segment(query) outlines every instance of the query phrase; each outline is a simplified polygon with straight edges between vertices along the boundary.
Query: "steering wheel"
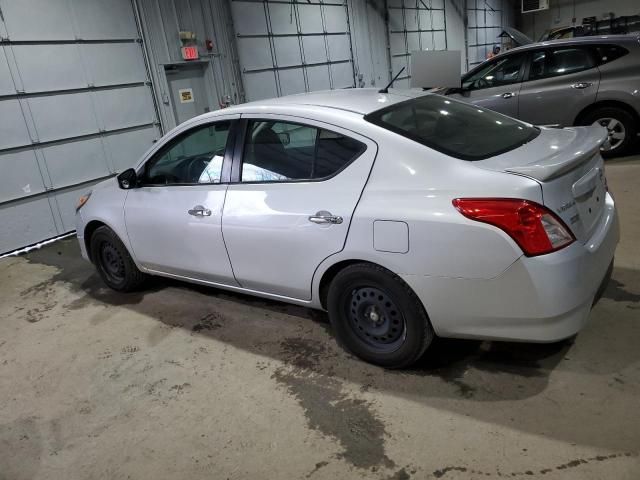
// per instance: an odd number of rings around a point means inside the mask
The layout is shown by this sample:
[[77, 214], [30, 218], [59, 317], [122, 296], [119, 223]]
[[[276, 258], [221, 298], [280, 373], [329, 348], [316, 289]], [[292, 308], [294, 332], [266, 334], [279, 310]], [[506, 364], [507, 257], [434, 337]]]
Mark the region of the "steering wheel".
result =
[[490, 85], [488, 81], [481, 77], [480, 76], [474, 83], [476, 88], [481, 89], [490, 87]]

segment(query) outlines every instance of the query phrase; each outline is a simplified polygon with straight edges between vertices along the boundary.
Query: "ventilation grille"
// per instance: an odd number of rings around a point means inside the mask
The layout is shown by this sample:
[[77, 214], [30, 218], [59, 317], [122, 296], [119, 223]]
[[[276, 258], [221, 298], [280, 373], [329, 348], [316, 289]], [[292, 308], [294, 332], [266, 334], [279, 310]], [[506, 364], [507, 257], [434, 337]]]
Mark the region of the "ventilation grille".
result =
[[549, 10], [549, 0], [522, 0], [522, 13], [532, 12], [544, 10]]

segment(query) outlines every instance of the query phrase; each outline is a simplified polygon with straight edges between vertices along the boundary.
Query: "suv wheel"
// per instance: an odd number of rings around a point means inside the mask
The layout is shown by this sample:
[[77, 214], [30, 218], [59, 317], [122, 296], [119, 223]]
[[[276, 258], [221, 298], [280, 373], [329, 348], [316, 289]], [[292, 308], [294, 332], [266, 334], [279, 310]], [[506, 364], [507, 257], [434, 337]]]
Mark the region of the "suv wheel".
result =
[[340, 342], [350, 351], [359, 357], [371, 363], [390, 368], [398, 368], [405, 367], [413, 363], [421, 357], [434, 338], [434, 333], [426, 313], [420, 301], [415, 294], [402, 279], [383, 268], [373, 264], [359, 263], [347, 267], [336, 275], [329, 288], [327, 301], [330, 320]]
[[608, 132], [609, 148], [601, 150], [603, 157], [608, 158], [623, 156], [628, 153], [636, 138], [637, 130], [633, 117], [627, 111], [614, 107], [603, 107], [587, 114], [581, 119], [580, 124], [585, 125], [599, 125], [605, 127]]
[[142, 284], [146, 278], [145, 274], [139, 271], [124, 245], [112, 229], [106, 226], [102, 226], [95, 230], [90, 240], [91, 257], [101, 277], [107, 286], [115, 290], [122, 292], [129, 292], [138, 289]]

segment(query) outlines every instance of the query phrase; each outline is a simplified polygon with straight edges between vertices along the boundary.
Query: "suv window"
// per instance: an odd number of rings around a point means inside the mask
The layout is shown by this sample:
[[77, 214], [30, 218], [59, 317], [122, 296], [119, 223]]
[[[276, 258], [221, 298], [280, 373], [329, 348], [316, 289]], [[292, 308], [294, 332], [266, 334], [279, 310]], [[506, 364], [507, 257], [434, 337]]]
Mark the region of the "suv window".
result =
[[595, 47], [596, 54], [596, 58], [598, 65], [602, 65], [613, 61], [629, 53], [629, 51], [621, 46], [613, 45], [599, 45]]
[[589, 69], [595, 66], [594, 60], [588, 49], [579, 47], [568, 46], [548, 50], [536, 51], [532, 53], [530, 69], [528, 79], [534, 80], [570, 74]]
[[453, 100], [434, 94], [423, 96], [395, 104], [367, 115], [366, 120], [441, 152], [453, 157], [466, 160], [480, 160], [512, 150], [535, 138], [539, 133], [539, 129], [498, 113], [469, 104]]
[[471, 90], [495, 87], [519, 82], [521, 77], [520, 73], [524, 62], [525, 55], [521, 54], [513, 54], [490, 62], [462, 80], [462, 88], [466, 90]]
[[251, 120], [248, 126], [245, 144], [241, 178], [241, 182], [275, 182], [323, 179], [332, 176], [345, 167], [365, 150], [365, 144], [346, 136], [327, 130], [295, 123], [259, 120]]
[[230, 121], [196, 127], [184, 133], [167, 144], [146, 163], [142, 183], [149, 185], [174, 185], [220, 183], [224, 155], [231, 125]]

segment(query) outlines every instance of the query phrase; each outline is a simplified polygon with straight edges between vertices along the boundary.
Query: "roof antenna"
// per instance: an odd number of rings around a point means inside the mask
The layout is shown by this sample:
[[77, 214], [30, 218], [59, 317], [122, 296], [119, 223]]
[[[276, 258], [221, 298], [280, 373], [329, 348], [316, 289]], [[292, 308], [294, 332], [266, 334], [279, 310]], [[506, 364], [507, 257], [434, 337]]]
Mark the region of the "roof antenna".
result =
[[388, 89], [392, 86], [395, 81], [405, 69], [405, 67], [403, 67], [393, 78], [387, 86], [377, 92], [380, 93], [388, 93]]

